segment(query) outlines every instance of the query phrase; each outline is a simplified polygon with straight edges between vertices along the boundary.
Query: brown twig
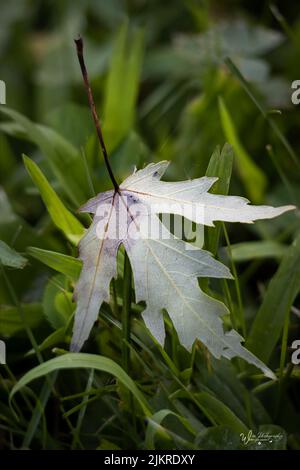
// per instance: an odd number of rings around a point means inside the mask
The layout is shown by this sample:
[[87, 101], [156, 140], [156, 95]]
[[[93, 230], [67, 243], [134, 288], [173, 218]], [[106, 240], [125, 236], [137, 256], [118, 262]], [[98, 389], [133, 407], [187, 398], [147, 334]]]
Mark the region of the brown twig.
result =
[[90, 84], [87, 70], [85, 64], [83, 54], [83, 40], [79, 35], [79, 38], [74, 40], [75, 44], [76, 44], [77, 54], [85, 86], [88, 98], [89, 105], [95, 125], [101, 148], [105, 163], [111, 180], [116, 191], [119, 192], [119, 186], [114, 176], [112, 169], [110, 165], [106, 148], [104, 141], [99, 118], [97, 114], [96, 108]]

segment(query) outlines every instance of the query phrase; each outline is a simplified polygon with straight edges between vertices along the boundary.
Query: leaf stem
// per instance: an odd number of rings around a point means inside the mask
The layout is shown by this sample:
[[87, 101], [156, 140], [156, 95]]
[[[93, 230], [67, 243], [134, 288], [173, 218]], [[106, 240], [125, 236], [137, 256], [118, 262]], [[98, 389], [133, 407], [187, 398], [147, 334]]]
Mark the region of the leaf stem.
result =
[[114, 176], [111, 166], [109, 162], [108, 155], [104, 141], [99, 118], [97, 114], [96, 108], [91, 87], [90, 84], [87, 70], [85, 65], [83, 53], [83, 40], [79, 35], [79, 38], [74, 40], [76, 47], [78, 59], [80, 66], [84, 83], [86, 89], [89, 105], [92, 115], [96, 129], [100, 145], [104, 159], [105, 163], [107, 169], [111, 180], [116, 192], [119, 192], [119, 186]]

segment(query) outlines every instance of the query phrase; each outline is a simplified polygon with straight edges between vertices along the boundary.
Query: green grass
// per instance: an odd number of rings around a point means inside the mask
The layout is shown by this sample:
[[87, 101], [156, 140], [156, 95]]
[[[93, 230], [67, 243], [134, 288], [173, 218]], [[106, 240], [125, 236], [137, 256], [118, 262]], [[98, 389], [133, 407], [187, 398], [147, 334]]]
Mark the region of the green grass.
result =
[[[221, 34], [218, 45], [227, 44], [226, 54], [213, 58], [206, 47], [198, 47], [193, 35], [202, 35], [231, 13], [214, 15], [203, 2], [175, 2], [173, 14], [156, 0], [146, 11], [132, 5], [127, 20], [123, 1], [109, 2], [103, 10], [94, 2], [73, 12], [55, 0], [49, 7], [49, 18], [37, 7], [31, 6], [26, 17], [11, 14], [12, 28], [2, 28], [5, 40], [0, 43], [1, 69], [8, 91], [8, 104], [0, 106], [0, 339], [6, 342], [7, 365], [0, 364], [0, 449], [258, 449], [256, 441], [245, 446], [239, 434], [265, 432], [282, 436], [259, 447], [270, 449], [300, 449], [299, 366], [291, 363], [291, 343], [299, 338], [300, 236], [299, 211], [252, 225], [217, 223], [215, 228], [205, 228], [204, 247], [230, 267], [236, 281], [199, 281], [203, 290], [226, 304], [231, 314], [224, 318], [226, 327], [235, 327], [244, 337], [246, 346], [276, 372], [278, 382], [269, 380], [240, 360], [217, 360], [197, 341], [190, 353], [181, 346], [167, 313], [165, 319], [167, 335], [164, 349], [151, 336], [140, 317], [144, 306], [136, 303], [130, 265], [122, 249], [118, 255], [118, 279], [111, 284], [111, 303], [102, 305], [98, 319], [82, 353], [69, 353], [75, 304], [72, 294], [81, 269], [77, 245], [91, 218], [76, 211], [93, 194], [111, 188], [86, 105], [86, 98], [71, 36], [76, 37], [79, 28], [85, 40], [86, 60], [113, 168], [118, 182], [131, 173], [135, 164], [140, 167], [163, 158], [174, 161], [166, 177], [173, 181], [206, 175], [219, 177], [213, 192], [246, 196], [254, 203], [299, 205], [299, 147], [300, 108], [290, 105], [290, 82], [298, 78], [296, 66], [300, 44], [300, 17], [296, 19], [289, 1], [275, 26], [287, 39], [273, 45], [267, 30], [258, 34], [257, 25], [274, 28], [271, 10], [255, 16], [252, 10], [242, 10], [252, 33], [231, 43]], [[46, 39], [41, 44], [36, 37], [41, 31]], [[257, 80], [262, 66], [268, 72]], [[235, 2], [233, 13], [241, 13]]]

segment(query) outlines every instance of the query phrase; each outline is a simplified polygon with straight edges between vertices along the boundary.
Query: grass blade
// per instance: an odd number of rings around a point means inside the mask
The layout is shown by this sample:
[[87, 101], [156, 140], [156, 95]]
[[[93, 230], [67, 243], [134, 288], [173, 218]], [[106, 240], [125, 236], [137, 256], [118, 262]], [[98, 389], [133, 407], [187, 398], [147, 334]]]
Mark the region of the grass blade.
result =
[[239, 138], [232, 118], [222, 98], [219, 98], [219, 110], [223, 129], [226, 139], [232, 146], [237, 157], [236, 162], [238, 169], [240, 175], [251, 201], [257, 203], [262, 201], [266, 185], [266, 177], [262, 171], [253, 161], [243, 146]]
[[79, 277], [82, 265], [82, 263], [80, 259], [69, 256], [62, 253], [56, 252], [35, 247], [28, 247], [27, 252], [32, 256], [51, 268], [63, 274], [67, 275], [71, 279], [76, 281]]
[[24, 155], [23, 158], [25, 166], [30, 176], [38, 188], [42, 198], [45, 204], [54, 224], [59, 228], [72, 243], [77, 244], [84, 233], [84, 227], [79, 221], [65, 206], [51, 186], [46, 178], [34, 161]]
[[0, 239], [0, 261], [2, 265], [14, 268], [21, 269], [27, 264], [27, 260], [24, 257], [14, 250], [4, 242]]
[[32, 381], [38, 378], [57, 370], [84, 368], [93, 369], [108, 373], [113, 375], [129, 389], [141, 406], [146, 416], [151, 415], [151, 409], [146, 399], [142, 393], [137, 387], [135, 383], [121, 367], [111, 359], [101, 356], [84, 353], [67, 353], [63, 355], [49, 360], [32, 369], [21, 378], [13, 388], [10, 395], [10, 401], [17, 392]]
[[51, 388], [55, 383], [57, 377], [57, 373], [55, 373], [45, 381], [39, 396], [38, 401], [32, 415], [32, 417], [27, 428], [22, 445], [23, 448], [27, 448], [31, 445], [32, 440], [36, 434], [39, 423], [42, 415], [43, 415], [45, 407], [52, 391]]
[[109, 146], [109, 152], [112, 152], [133, 126], [135, 114], [135, 108], [139, 82], [143, 52], [143, 34], [141, 30], [135, 31], [132, 36], [129, 49], [128, 25], [126, 21], [121, 28], [116, 38], [114, 45], [106, 89], [106, 98], [104, 111], [105, 119], [104, 131], [105, 139]]
[[[219, 177], [218, 181], [213, 186], [210, 192], [218, 194], [227, 195], [229, 191], [233, 162], [233, 153], [232, 148], [229, 144], [225, 144], [221, 152], [219, 147], [216, 148], [211, 157], [206, 172], [206, 176], [211, 177]], [[217, 251], [219, 242], [221, 226], [221, 222], [216, 222], [214, 228], [206, 227], [206, 238], [205, 236], [206, 249], [215, 255]]]
[[300, 168], [300, 163], [298, 158], [291, 146], [280, 129], [264, 108], [259, 102], [256, 98], [252, 92], [248, 83], [239, 70], [235, 65], [230, 58], [226, 58], [225, 62], [227, 66], [232, 73], [239, 81], [246, 92], [270, 126], [285, 149], [297, 167]]
[[280, 336], [285, 321], [286, 313], [291, 307], [300, 289], [300, 234], [285, 254], [277, 271], [269, 284], [268, 288], [261, 306], [253, 323], [250, 333], [246, 342], [246, 347], [264, 362], [268, 362]]

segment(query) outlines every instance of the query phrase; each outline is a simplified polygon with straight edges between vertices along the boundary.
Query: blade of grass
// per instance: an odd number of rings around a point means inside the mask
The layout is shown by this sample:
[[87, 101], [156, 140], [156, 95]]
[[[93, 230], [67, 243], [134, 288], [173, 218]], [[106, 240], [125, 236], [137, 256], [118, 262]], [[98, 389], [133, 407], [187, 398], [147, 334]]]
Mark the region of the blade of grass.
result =
[[285, 175], [283, 170], [281, 168], [278, 161], [278, 158], [276, 158], [273, 148], [271, 145], [267, 145], [266, 148], [268, 154], [272, 161], [275, 168], [276, 168], [277, 172], [286, 188], [289, 195], [290, 200], [295, 204], [297, 203], [297, 199], [294, 192], [293, 188], [288, 179]]
[[24, 130], [27, 137], [39, 147], [46, 158], [49, 165], [61, 188], [75, 207], [79, 207], [81, 203], [87, 199], [88, 195], [86, 188], [86, 181], [82, 176], [84, 173], [83, 163], [80, 154], [73, 145], [52, 129], [37, 124], [31, 121], [21, 114], [5, 106], [1, 106], [0, 111], [19, 125]]
[[22, 269], [27, 263], [27, 259], [25, 258], [0, 239], [0, 262], [5, 266], [11, 267], [17, 269]]
[[[229, 191], [233, 162], [233, 153], [232, 148], [229, 144], [225, 144], [221, 152], [219, 147], [216, 148], [211, 157], [206, 172], [206, 176], [211, 177], [219, 177], [218, 181], [213, 186], [210, 192], [217, 194], [227, 195]], [[221, 230], [221, 226], [220, 222], [216, 222], [214, 228], [206, 227], [205, 245], [207, 250], [216, 255], [218, 247]]]
[[298, 169], [300, 168], [300, 163], [298, 158], [296, 154], [288, 141], [283, 134], [278, 126], [270, 116], [270, 115], [259, 102], [252, 92], [250, 87], [248, 83], [244, 77], [236, 66], [230, 58], [226, 58], [225, 63], [233, 75], [237, 78], [244, 89], [250, 98], [258, 109], [273, 131], [286, 150], [290, 157], [293, 162], [294, 162]]
[[[22, 445], [23, 448], [27, 448], [31, 445], [32, 440], [36, 434], [39, 423], [42, 416], [45, 408], [50, 396], [52, 390], [51, 388], [55, 383], [57, 378], [57, 374], [55, 371], [49, 378], [49, 384], [47, 380], [46, 380], [43, 385], [34, 410], [30, 421], [26, 431]], [[51, 384], [51, 387], [48, 385]]]
[[[130, 348], [128, 345], [130, 344], [131, 328], [131, 320], [130, 316], [131, 310], [131, 295], [132, 273], [129, 259], [125, 251], [124, 258], [124, 265], [123, 288], [123, 294], [122, 317], [122, 362], [124, 370], [129, 374], [130, 366]], [[132, 422], [135, 435], [137, 430], [136, 425], [136, 414], [134, 408], [134, 403], [133, 398], [131, 393], [129, 393], [129, 405], [132, 412]]]
[[234, 429], [238, 433], [248, 433], [248, 429], [246, 425], [225, 405], [219, 400], [206, 392], [200, 392], [197, 396], [197, 400], [203, 408], [205, 408], [210, 415], [217, 424], [227, 425]]
[[124, 267], [123, 290], [123, 296], [122, 319], [122, 362], [124, 370], [128, 373], [130, 365], [129, 362], [130, 355], [130, 351], [127, 345], [130, 341], [130, 320], [131, 298], [131, 276], [132, 276], [130, 263], [127, 255], [125, 252], [124, 261]]
[[231, 262], [231, 268], [233, 273], [236, 292], [237, 301], [238, 307], [238, 316], [239, 322], [241, 326], [244, 338], [246, 338], [246, 324], [244, 315], [244, 311], [241, 293], [239, 282], [239, 279], [234, 260], [232, 254], [231, 250], [231, 246], [228, 234], [224, 223], [222, 223], [223, 230]]
[[73, 280], [76, 281], [79, 277], [82, 265], [82, 263], [80, 259], [69, 256], [62, 253], [47, 250], [35, 247], [28, 247], [27, 252], [32, 256], [51, 268], [67, 276]]
[[246, 347], [267, 364], [280, 336], [285, 320], [287, 311], [289, 311], [300, 289], [300, 234], [286, 252], [277, 271], [269, 284], [262, 304], [255, 318], [246, 342]]
[[253, 260], [270, 258], [281, 259], [285, 253], [288, 248], [288, 246], [277, 242], [272, 240], [264, 240], [260, 241], [256, 241], [244, 242], [238, 243], [231, 245], [231, 255], [234, 262], [243, 262]]
[[[81, 404], [82, 406], [79, 412], [76, 425], [73, 436], [72, 444], [71, 445], [71, 449], [75, 448], [78, 441], [81, 428], [82, 424], [86, 411], [89, 398], [89, 395], [85, 395], [82, 399], [82, 403]], [[85, 392], [86, 390], [86, 392], [92, 388], [94, 377], [94, 371], [95, 370], [91, 369], [87, 382]]]
[[84, 353], [66, 353], [61, 356], [51, 359], [43, 363], [32, 369], [23, 376], [13, 388], [10, 395], [10, 400], [21, 389], [32, 381], [38, 378], [57, 370], [84, 368], [93, 369], [108, 373], [113, 375], [130, 390], [139, 403], [146, 416], [151, 415], [151, 408], [143, 394], [137, 387], [135, 383], [120, 366], [110, 359], [102, 356]]
[[81, 153], [83, 160], [86, 173], [86, 176], [89, 189], [90, 193], [90, 197], [92, 197], [96, 195], [96, 194], [92, 178], [89, 166], [87, 159], [86, 153], [84, 148], [81, 148]]
[[112, 152], [132, 127], [134, 122], [136, 101], [140, 76], [144, 42], [142, 30], [136, 30], [132, 36], [129, 48], [128, 25], [125, 21], [116, 37], [113, 50], [105, 94], [106, 98], [104, 110], [105, 121], [104, 128], [104, 134], [109, 146], [109, 152]]
[[147, 419], [148, 423], [145, 436], [145, 446], [147, 450], [155, 450], [155, 435], [158, 434], [162, 436], [163, 438], [168, 440], [172, 439], [176, 442], [184, 444], [187, 442], [175, 433], [164, 427], [161, 424], [167, 416], [173, 416], [177, 418], [183, 425], [191, 431], [189, 424], [187, 420], [176, 413], [168, 409], [163, 409], [155, 413], [152, 417]]
[[255, 164], [243, 146], [239, 138], [232, 118], [221, 96], [219, 99], [219, 110], [224, 133], [227, 140], [233, 148], [237, 157], [235, 161], [240, 175], [249, 196], [252, 201], [257, 203], [262, 201], [264, 194], [267, 181], [265, 176], [261, 169]]
[[293, 29], [289, 25], [287, 21], [282, 14], [278, 8], [274, 3], [270, 3], [269, 7], [274, 17], [278, 22], [288, 37], [297, 49], [298, 50], [298, 54], [300, 54], [300, 45], [298, 41], [297, 37], [294, 33]]
[[79, 221], [65, 206], [53, 189], [46, 178], [34, 161], [24, 155], [23, 156], [24, 164], [30, 176], [38, 188], [41, 196], [46, 206], [50, 216], [55, 226], [61, 230], [64, 234], [72, 243], [77, 244], [84, 233], [84, 227]]
[[[41, 353], [37, 342], [30, 327], [28, 325], [25, 318], [21, 303], [19, 301], [14, 288], [7, 275], [5, 271], [4, 266], [0, 262], [0, 267], [9, 292], [11, 296], [12, 300], [14, 304], [17, 308], [19, 312], [20, 318], [23, 324], [24, 330], [25, 330], [33, 348], [36, 356], [41, 367], [44, 363], [43, 355]], [[46, 377], [47, 384], [52, 390], [55, 396], [57, 396], [55, 389], [52, 385], [49, 377]], [[66, 422], [71, 432], [73, 432], [73, 427], [70, 421], [66, 417]], [[60, 403], [60, 410], [64, 413], [63, 407]], [[14, 387], [14, 388], [18, 386], [19, 381]], [[11, 398], [10, 401], [11, 404]]]

